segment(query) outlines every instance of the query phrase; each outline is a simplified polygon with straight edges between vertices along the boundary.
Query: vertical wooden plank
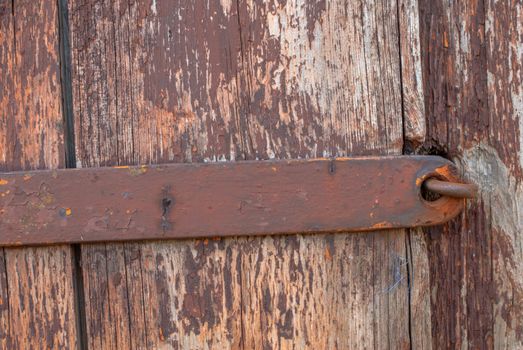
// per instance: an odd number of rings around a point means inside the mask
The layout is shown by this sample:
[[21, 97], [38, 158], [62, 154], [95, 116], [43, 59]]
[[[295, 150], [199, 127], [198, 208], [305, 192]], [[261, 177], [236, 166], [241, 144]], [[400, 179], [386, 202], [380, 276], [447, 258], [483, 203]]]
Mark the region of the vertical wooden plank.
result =
[[82, 263], [96, 278], [84, 279], [84, 290], [85, 298], [89, 301], [85, 311], [86, 323], [86, 330], [89, 334], [87, 346], [90, 349], [109, 349], [118, 347], [127, 348], [131, 346], [130, 330], [128, 325], [129, 321], [127, 290], [121, 286], [136, 281], [128, 281], [124, 271], [115, 270], [115, 266], [120, 266], [124, 264], [125, 254], [122, 244], [107, 245], [102, 244], [98, 245], [91, 245], [84, 247], [85, 254], [93, 258]]
[[515, 349], [523, 347], [523, 279], [521, 244], [523, 192], [522, 187], [523, 121], [522, 95], [523, 67], [523, 6], [520, 1], [488, 1], [455, 2], [423, 0], [420, 4], [424, 72], [429, 139], [435, 140], [426, 147], [446, 153], [458, 163], [466, 174], [479, 183], [482, 191], [480, 200], [470, 204], [460, 219], [439, 230], [429, 229], [429, 262], [431, 270], [432, 316], [434, 347]]
[[239, 278], [241, 278], [240, 261], [241, 247], [234, 240], [200, 240], [168, 243], [153, 243], [142, 246], [144, 298], [145, 302], [145, 317], [147, 344], [149, 348], [169, 347], [187, 349], [203, 349], [207, 348], [234, 349], [240, 348], [242, 340], [241, 329], [241, 307]]
[[[422, 67], [422, 57], [420, 41], [420, 20], [418, 0], [399, 0], [398, 5], [401, 67], [402, 97], [402, 108], [404, 137], [403, 154], [411, 154], [424, 144], [426, 137], [426, 122]], [[408, 260], [410, 320], [410, 333], [411, 347], [415, 349], [431, 349], [432, 345], [430, 289], [429, 277], [430, 273], [427, 248], [422, 230], [408, 230], [406, 241]]]
[[[34, 3], [26, 1], [5, 2], [0, 3], [0, 78], [1, 82], [0, 95], [0, 170], [5, 171], [40, 168], [55, 168], [63, 165], [63, 150], [58, 23], [57, 5], [53, 2]], [[0, 333], [0, 344], [8, 348], [74, 348], [76, 343], [76, 333], [71, 252], [69, 247], [61, 246], [44, 248], [4, 249], [2, 255], [0, 286], [0, 322], [2, 326]]]
[[239, 93], [237, 85], [239, 39], [236, 10], [232, 2], [223, 8], [217, 1], [188, 3], [181, 1], [167, 3], [150, 1], [113, 2], [109, 3], [75, 0], [70, 3], [70, 14], [73, 68], [74, 112], [76, 118], [77, 154], [79, 167], [136, 163], [140, 164], [173, 161], [235, 159], [241, 152], [238, 148], [241, 143], [236, 139], [239, 127], [237, 113], [239, 101], [235, 98]]
[[[488, 129], [488, 117], [486, 63], [484, 31], [485, 15], [483, 2], [452, 3], [444, 1], [420, 2], [423, 53], [430, 53], [424, 55], [424, 73], [426, 98], [428, 139], [434, 141], [426, 147], [456, 159], [462, 152], [462, 147], [477, 142]], [[483, 203], [474, 203], [462, 218], [442, 228], [429, 230], [429, 259], [431, 274], [433, 342], [435, 348], [447, 347], [460, 348], [492, 348], [492, 269], [491, 265], [492, 257], [488, 212]]]
[[[493, 274], [495, 288], [494, 295], [493, 324], [494, 347], [498, 349], [523, 348], [523, 157], [523, 3], [519, 1], [498, 1], [488, 0], [486, 6], [487, 82], [490, 123], [489, 142], [496, 149], [498, 157], [494, 153], [485, 157], [477, 148], [466, 154], [465, 169], [472, 169], [476, 180], [481, 182], [483, 186], [490, 184], [494, 189], [489, 195], [492, 227]], [[492, 171], [491, 163], [499, 164], [497, 171]], [[493, 184], [487, 182], [486, 178], [496, 179]], [[476, 159], [481, 154], [481, 163]]]
[[[148, 297], [146, 300], [143, 278], [142, 253], [141, 244], [135, 243], [126, 243], [123, 248], [125, 259], [124, 265], [128, 266], [125, 271], [125, 279], [122, 283], [121, 293], [126, 293], [127, 309], [123, 303], [119, 308], [123, 314], [128, 312], [128, 327], [125, 327], [127, 324], [120, 326], [126, 330], [127, 328], [132, 336], [131, 340], [134, 347], [138, 349], [144, 349], [148, 347], [147, 338], [148, 340], [146, 317], [145, 311], [148, 304]], [[115, 273], [121, 273], [121, 263], [115, 264], [111, 264]]]
[[17, 348], [41, 348], [60, 349], [66, 347], [74, 348], [76, 344], [76, 324], [72, 285], [72, 261], [69, 247], [58, 247], [54, 248], [30, 248], [6, 250], [6, 255], [10, 316], [10, 347]]
[[[236, 6], [223, 6], [218, 2], [134, 2], [120, 1], [105, 3], [90, 1], [71, 1], [69, 10], [71, 27], [74, 104], [78, 166], [113, 165], [121, 164], [212, 159], [217, 160], [237, 153], [236, 126], [229, 118], [235, 118], [237, 59], [239, 44], [237, 19], [234, 15]], [[194, 348], [238, 348], [241, 341], [239, 283], [231, 280], [239, 277], [237, 257], [239, 251], [234, 240], [148, 243], [109, 244], [102, 250], [96, 245], [83, 246], [82, 253], [85, 286], [89, 345], [118, 349], [171, 347]], [[112, 283], [111, 274], [125, 276], [118, 285], [113, 282], [113, 291], [98, 286]], [[110, 259], [111, 251], [123, 251], [124, 259]], [[114, 323], [114, 318], [123, 319], [123, 314], [129, 319], [125, 324]], [[128, 302], [114, 302], [115, 294], [124, 297]], [[118, 332], [129, 335], [123, 338], [117, 336]]]
[[[399, 54], [398, 11], [395, 3], [375, 1], [350, 2], [248, 1], [240, 3], [240, 22], [242, 37], [242, 102], [246, 107], [252, 158], [310, 157], [401, 153], [403, 141], [402, 129]], [[404, 230], [387, 234], [324, 236], [254, 240], [243, 252], [242, 294], [244, 302], [243, 323], [246, 348], [337, 348], [346, 349], [370, 346], [378, 348], [404, 348], [409, 346], [408, 291]]]
[[5, 253], [3, 248], [0, 255], [0, 348], [4, 349], [7, 348], [9, 340], [10, 325], [9, 324], [9, 298], [7, 281], [6, 270]]
[[242, 28], [242, 85], [243, 103], [249, 116], [248, 121], [249, 138], [257, 158], [286, 157], [310, 157], [397, 153], [402, 143], [402, 125], [398, 121], [401, 116], [397, 16], [395, 4], [384, 4], [372, 1], [361, 1], [352, 3], [319, 1], [314, 3], [294, 1], [288, 2], [272, 1], [268, 2], [246, 1], [241, 3], [240, 24]]
[[[332, 2], [270, 1], [120, 2], [105, 3], [76, 0], [70, 2], [74, 101], [78, 166], [86, 166], [175, 161], [204, 161], [384, 154], [400, 154], [403, 146], [398, 19], [397, 4], [384, 1]], [[115, 348], [143, 347], [222, 348], [325, 347], [350, 348], [356, 346], [402, 348], [409, 347], [407, 255], [404, 231], [365, 235], [330, 235], [140, 243], [123, 246], [125, 259], [110, 259], [108, 253], [122, 248], [115, 245], [81, 247], [89, 319], [98, 320], [88, 331], [89, 342]], [[104, 269], [128, 276], [125, 283], [119, 284], [117, 295], [127, 295], [128, 305], [110, 302], [110, 289], [97, 288], [111, 279], [103, 276]], [[115, 313], [130, 316], [128, 325], [103, 321]], [[129, 327], [129, 342], [117, 340], [114, 327]]]
[[58, 46], [57, 8], [55, 4], [42, 4], [34, 8], [29, 2], [20, 1], [12, 4], [2, 3], [2, 103], [2, 128], [0, 140], [2, 140], [1, 157], [3, 170], [10, 171], [17, 169], [55, 168], [63, 164], [63, 140], [60, 131], [62, 121], [61, 116], [60, 76]]
[[252, 240], [245, 255], [242, 282], [245, 308], [244, 319], [245, 349], [266, 348], [304, 348], [347, 349], [364, 347], [383, 348], [393, 347], [408, 348], [408, 310], [406, 261], [403, 254], [405, 244], [398, 239], [402, 232], [395, 232], [390, 237], [378, 232], [368, 234], [298, 236], [285, 239], [268, 237], [260, 241]]
[[410, 298], [409, 302], [410, 306], [410, 320], [411, 342], [413, 349], [433, 349], [432, 332], [431, 288], [430, 279], [430, 268], [427, 243], [422, 229], [418, 228], [410, 231], [407, 237], [407, 253], [409, 257], [408, 261]]
[[[12, 2], [2, 2], [0, 5], [0, 80], [1, 82], [0, 95], [0, 164], [5, 166], [8, 156], [6, 147], [7, 143], [7, 131], [8, 115], [11, 109], [11, 99], [12, 89], [6, 87], [14, 84], [13, 77], [9, 70], [13, 67], [14, 53], [14, 38], [13, 13]], [[3, 349], [7, 347], [9, 340], [9, 333], [10, 329], [9, 320], [9, 297], [6, 272], [7, 268], [5, 262], [5, 249], [0, 250], [0, 300], [2, 301], [0, 305], [0, 345]]]

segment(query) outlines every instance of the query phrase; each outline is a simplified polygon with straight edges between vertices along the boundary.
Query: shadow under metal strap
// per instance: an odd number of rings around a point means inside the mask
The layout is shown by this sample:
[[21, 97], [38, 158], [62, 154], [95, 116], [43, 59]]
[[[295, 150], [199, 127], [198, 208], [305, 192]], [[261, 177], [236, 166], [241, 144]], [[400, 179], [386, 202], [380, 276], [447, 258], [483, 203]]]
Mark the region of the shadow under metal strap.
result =
[[[458, 215], [464, 204], [464, 198], [475, 194], [475, 186], [460, 184], [455, 167], [451, 162], [436, 156], [399, 156], [275, 161], [255, 161], [197, 164], [177, 164], [129, 167], [72, 169], [6, 173], [0, 174], [0, 246], [30, 245], [111, 241], [303, 233], [365, 231], [441, 224]], [[439, 193], [434, 199], [421, 193], [425, 191]]]

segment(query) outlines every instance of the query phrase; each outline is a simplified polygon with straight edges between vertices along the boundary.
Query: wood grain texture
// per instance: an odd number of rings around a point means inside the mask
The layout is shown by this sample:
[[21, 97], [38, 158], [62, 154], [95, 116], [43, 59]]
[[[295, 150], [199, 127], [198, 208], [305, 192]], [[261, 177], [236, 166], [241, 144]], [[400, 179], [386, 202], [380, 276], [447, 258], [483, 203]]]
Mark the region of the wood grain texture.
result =
[[409, 348], [408, 330], [407, 277], [404, 242], [398, 239], [402, 232], [395, 232], [390, 235], [374, 232], [365, 236], [361, 234], [341, 235], [294, 236], [284, 240], [267, 237], [260, 242], [251, 240], [244, 251], [243, 262], [242, 292], [244, 309], [244, 349], [266, 348], [293, 348], [347, 349], [368, 347], [373, 348]]
[[[57, 6], [54, 2], [0, 1], [0, 170], [5, 171], [41, 168], [55, 168], [63, 165], [62, 115], [61, 110], [59, 46], [57, 20]], [[74, 348], [76, 343], [75, 315], [73, 297], [71, 252], [69, 246], [46, 248], [3, 249], [0, 254], [0, 348], [36, 348], [49, 349]]]
[[[111, 165], [141, 162], [190, 161], [200, 154], [210, 157], [233, 153], [236, 141], [230, 139], [235, 133], [226, 133], [222, 115], [231, 116], [237, 93], [234, 83], [237, 70], [236, 54], [239, 42], [237, 18], [225, 15], [220, 3], [212, 3], [208, 9], [203, 2], [131, 2], [98, 3], [70, 1], [70, 17], [73, 70], [73, 92], [78, 166]], [[97, 246], [82, 246], [82, 261], [85, 288], [88, 347], [127, 348], [239, 348], [241, 340], [241, 306], [238, 279], [241, 275], [235, 255], [241, 250], [235, 240], [136, 244], [108, 244], [101, 248]], [[127, 302], [111, 302], [119, 295], [125, 295]], [[113, 322], [122, 315], [126, 315], [126, 323]], [[118, 250], [124, 259], [112, 258]], [[224, 86], [225, 82], [232, 81], [230, 86]], [[207, 92], [212, 86], [214, 95]]]
[[[395, 3], [372, 1], [343, 2], [277, 1], [112, 2], [70, 1], [73, 89], [78, 167], [125, 164], [361, 155], [400, 154], [403, 146], [398, 11]], [[315, 346], [395, 348], [409, 348], [407, 255], [404, 230], [363, 236], [356, 235], [210, 240], [122, 245], [82, 246], [82, 261], [88, 319], [88, 346], [105, 345], [109, 348], [311, 348]], [[121, 294], [128, 302], [114, 301]]]
[[406, 240], [408, 259], [408, 268], [410, 299], [409, 298], [410, 312], [410, 333], [412, 349], [433, 349], [432, 334], [431, 286], [430, 283], [430, 269], [427, 244], [424, 238], [424, 233], [420, 227], [415, 229], [410, 229]]
[[[400, 48], [401, 66], [403, 127], [404, 139], [403, 154], [412, 154], [423, 144], [426, 138], [426, 120], [422, 64], [422, 56], [420, 42], [420, 27], [419, 0], [401, 0], [398, 2], [399, 18]], [[424, 241], [422, 231], [418, 229], [412, 229], [407, 231], [406, 243], [408, 259], [410, 328], [411, 349], [432, 349], [430, 288], [429, 279], [430, 272], [428, 258], [427, 246]]]
[[417, 0], [400, 0], [398, 4], [399, 8], [399, 22], [400, 44], [402, 84], [403, 130], [406, 143], [405, 148], [415, 149], [425, 141], [426, 133], [426, 127], [424, 98], [419, 29], [419, 6]]
[[522, 225], [523, 107], [523, 4], [519, 1], [487, 1], [462, 2], [438, 1], [420, 1], [425, 100], [428, 119], [428, 139], [433, 142], [425, 146], [435, 152], [446, 153], [460, 165], [463, 172], [479, 183], [482, 190], [481, 200], [471, 204], [460, 219], [442, 229], [428, 229], [428, 244], [431, 279], [433, 342], [435, 348], [506, 349], [518, 349], [523, 347], [523, 287]]

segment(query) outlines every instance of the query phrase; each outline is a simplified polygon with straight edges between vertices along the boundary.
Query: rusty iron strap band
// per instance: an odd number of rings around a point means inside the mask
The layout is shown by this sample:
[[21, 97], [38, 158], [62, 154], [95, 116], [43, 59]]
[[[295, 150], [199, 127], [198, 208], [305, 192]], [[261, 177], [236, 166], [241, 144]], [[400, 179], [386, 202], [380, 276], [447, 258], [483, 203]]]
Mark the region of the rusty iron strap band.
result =
[[463, 209], [463, 199], [444, 196], [432, 202], [422, 199], [420, 188], [426, 179], [433, 178], [453, 182], [458, 181], [456, 170], [451, 162], [436, 156], [382, 157], [275, 161], [253, 161], [204, 164], [181, 164], [129, 167], [72, 169], [8, 173], [0, 174], [0, 246], [32, 245], [65, 243], [230, 236], [325, 232], [364, 231], [440, 224], [456, 216]]

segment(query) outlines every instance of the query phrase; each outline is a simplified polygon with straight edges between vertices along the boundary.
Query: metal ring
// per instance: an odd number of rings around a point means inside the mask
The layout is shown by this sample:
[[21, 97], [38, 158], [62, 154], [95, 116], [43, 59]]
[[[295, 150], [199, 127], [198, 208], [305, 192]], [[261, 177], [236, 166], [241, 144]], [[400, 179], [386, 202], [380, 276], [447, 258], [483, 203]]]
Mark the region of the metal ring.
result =
[[463, 183], [457, 183], [439, 180], [435, 178], [430, 178], [423, 182], [424, 188], [429, 191], [445, 196], [456, 198], [474, 198], [477, 196], [478, 188], [475, 184]]

